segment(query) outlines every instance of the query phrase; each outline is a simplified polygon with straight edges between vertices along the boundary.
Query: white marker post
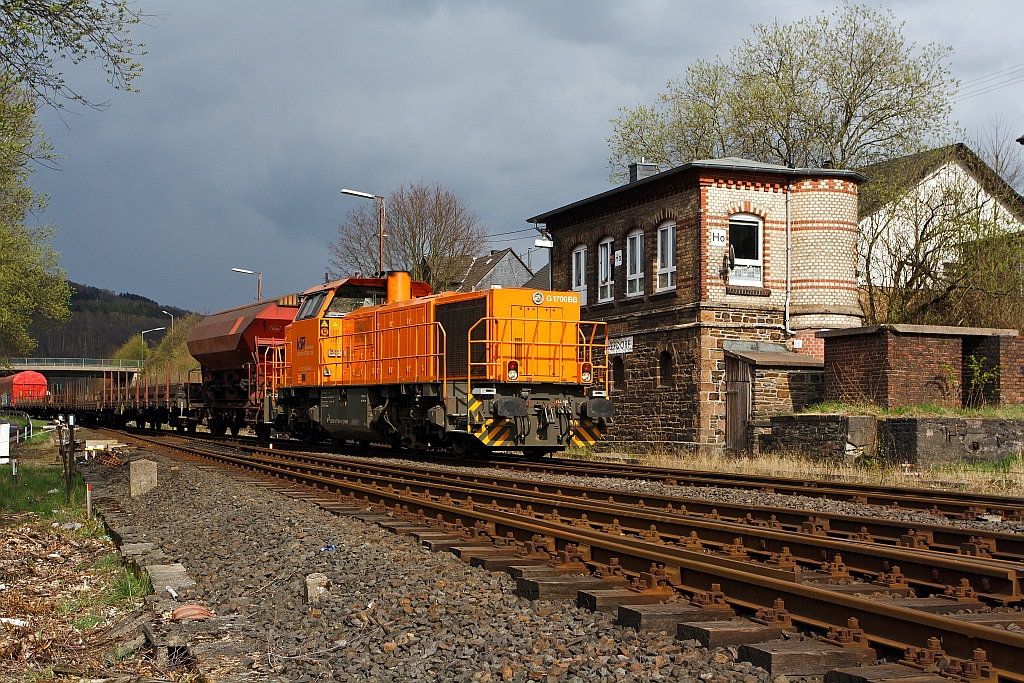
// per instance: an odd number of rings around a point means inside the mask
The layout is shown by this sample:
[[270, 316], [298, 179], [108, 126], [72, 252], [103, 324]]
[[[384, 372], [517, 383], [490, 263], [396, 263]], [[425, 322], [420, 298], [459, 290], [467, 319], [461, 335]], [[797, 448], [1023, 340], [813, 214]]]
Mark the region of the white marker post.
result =
[[10, 423], [5, 423], [0, 425], [0, 464], [8, 464], [10, 460]]
[[87, 513], [87, 518], [91, 519], [92, 493], [92, 486], [90, 482], [87, 485], [86, 497]]

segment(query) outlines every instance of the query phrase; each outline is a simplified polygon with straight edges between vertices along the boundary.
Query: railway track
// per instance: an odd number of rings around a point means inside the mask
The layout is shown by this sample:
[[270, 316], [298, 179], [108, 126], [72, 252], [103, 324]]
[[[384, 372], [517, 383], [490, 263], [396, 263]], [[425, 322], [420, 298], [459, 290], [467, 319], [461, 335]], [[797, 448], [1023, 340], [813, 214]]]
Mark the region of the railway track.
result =
[[[824, 637], [809, 647], [849, 649], [875, 647], [877, 654], [933, 658], [939, 646], [953, 663], [949, 677], [975, 681], [984, 671], [1008, 681], [1024, 682], [1024, 635], [997, 627], [1024, 619], [1020, 613], [1004, 611], [1021, 604], [1024, 549], [1019, 536], [864, 517], [810, 513], [789, 508], [730, 506], [680, 496], [639, 494], [524, 479], [522, 475], [540, 471], [563, 474], [562, 462], [535, 464], [503, 463], [510, 476], [485, 475], [240, 444], [198, 443], [191, 437], [131, 434], [125, 437], [235, 471], [235, 476], [308, 500], [334, 512], [358, 516], [410, 535], [436, 550], [451, 550], [471, 564], [518, 575], [521, 589], [528, 597], [573, 597], [595, 609], [625, 609], [643, 617], [645, 606], [685, 595], [692, 601], [679, 610], [700, 609], [705, 617], [726, 610], [753, 616], [756, 628], [783, 629], [787, 621]], [[569, 470], [608, 473], [621, 468], [575, 467]], [[642, 471], [623, 466], [628, 475], [641, 477]], [[978, 502], [954, 495], [955, 503]]]
[[[511, 455], [495, 457], [484, 460], [462, 460], [448, 457], [441, 453], [428, 453], [431, 461], [462, 466], [501, 469], [526, 475], [533, 474], [615, 478], [659, 482], [670, 486], [719, 487], [851, 502], [859, 504], [926, 512], [939, 517], [972, 521], [990, 516], [993, 520], [1024, 521], [1024, 499], [998, 495], [822, 480], [809, 480], [771, 476], [724, 473], [654, 467], [631, 464], [552, 458], [539, 461]], [[176, 438], [200, 439], [258, 452], [268, 450], [267, 445], [254, 438], [238, 437], [213, 437], [200, 433], [174, 434]], [[404, 458], [410, 454], [387, 447], [338, 445], [333, 448], [340, 455]], [[276, 441], [277, 450], [324, 455], [324, 445], [305, 446], [293, 441]], [[151, 430], [127, 430], [126, 433], [171, 435]]]

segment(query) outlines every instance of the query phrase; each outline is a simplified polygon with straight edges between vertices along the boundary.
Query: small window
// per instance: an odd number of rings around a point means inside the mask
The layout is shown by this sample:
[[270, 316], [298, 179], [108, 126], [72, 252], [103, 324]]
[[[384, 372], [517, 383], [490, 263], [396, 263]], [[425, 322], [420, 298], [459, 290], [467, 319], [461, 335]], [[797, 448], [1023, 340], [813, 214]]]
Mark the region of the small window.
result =
[[674, 386], [674, 366], [672, 352], [665, 350], [660, 353], [659, 358], [659, 386], [668, 387]]
[[676, 288], [676, 225], [674, 221], [660, 226], [658, 230], [657, 291]]
[[599, 244], [598, 259], [598, 275], [599, 281], [598, 302], [604, 302], [612, 301], [614, 298], [614, 264], [613, 239], [605, 239]]
[[572, 252], [571, 271], [571, 290], [580, 293], [580, 305], [587, 306], [586, 266], [587, 256], [587, 248], [584, 246], [579, 246]]
[[637, 230], [627, 236], [627, 296], [639, 296], [644, 294], [644, 262], [643, 258], [644, 244], [644, 234], [642, 230]]
[[728, 283], [732, 284], [762, 287], [763, 275], [762, 222], [753, 216], [733, 216], [729, 222], [729, 240], [730, 258], [732, 265]]
[[624, 362], [621, 356], [616, 355], [612, 359], [612, 372], [613, 388], [617, 390], [624, 391], [626, 388], [626, 379]]
[[305, 298], [294, 320], [301, 320], [315, 317], [318, 315], [326, 296], [326, 292], [320, 292], [309, 295]]

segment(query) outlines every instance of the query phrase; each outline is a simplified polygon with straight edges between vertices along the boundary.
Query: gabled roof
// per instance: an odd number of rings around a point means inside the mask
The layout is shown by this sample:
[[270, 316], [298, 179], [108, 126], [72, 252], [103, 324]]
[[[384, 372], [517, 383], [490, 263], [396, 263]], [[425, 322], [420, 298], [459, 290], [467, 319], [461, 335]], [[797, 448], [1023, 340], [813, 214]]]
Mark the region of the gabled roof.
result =
[[[977, 183], [1020, 221], [1024, 222], [1024, 198], [1017, 192], [965, 144], [958, 143], [864, 167], [857, 170], [870, 178], [868, 182], [861, 186], [859, 193], [859, 218], [863, 219], [879, 210], [889, 199], [893, 190], [900, 193], [910, 190], [947, 163], [955, 162]], [[885, 194], [879, 190], [883, 187], [887, 188]]]
[[834, 177], [843, 178], [860, 184], [868, 179], [856, 171], [836, 169], [792, 168], [782, 165], [758, 162], [736, 157], [729, 157], [720, 159], [697, 160], [647, 177], [641, 180], [624, 184], [604, 192], [528, 219], [528, 223], [545, 223], [555, 216], [588, 204], [606, 199], [618, 194], [661, 183], [667, 179], [682, 173], [703, 170], [724, 170], [769, 173], [797, 178], [804, 177]]
[[453, 291], [460, 292], [474, 291], [479, 284], [496, 266], [502, 260], [510, 254], [521, 263], [527, 272], [532, 272], [513, 249], [508, 248], [501, 250], [493, 251], [488, 255], [477, 257], [468, 262], [463, 276], [451, 284], [458, 285]]
[[545, 264], [527, 282], [523, 284], [523, 288], [548, 290], [550, 284], [549, 279], [550, 264]]

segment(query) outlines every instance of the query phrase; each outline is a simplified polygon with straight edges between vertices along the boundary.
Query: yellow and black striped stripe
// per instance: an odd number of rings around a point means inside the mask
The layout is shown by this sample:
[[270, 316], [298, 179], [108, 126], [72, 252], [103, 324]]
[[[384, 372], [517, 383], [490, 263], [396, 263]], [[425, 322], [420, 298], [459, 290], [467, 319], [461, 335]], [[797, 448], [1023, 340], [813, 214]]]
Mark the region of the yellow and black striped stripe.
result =
[[470, 424], [482, 421], [482, 414], [479, 412], [482, 406], [482, 402], [474, 396], [469, 396], [468, 409], [468, 421]]
[[602, 437], [603, 433], [600, 427], [589, 419], [585, 418], [574, 422], [573, 429], [572, 444], [581, 447], [594, 445]]
[[513, 425], [511, 421], [502, 419], [504, 420], [489, 420], [473, 433], [484, 445], [491, 446], [500, 446], [511, 440], [513, 435]]

